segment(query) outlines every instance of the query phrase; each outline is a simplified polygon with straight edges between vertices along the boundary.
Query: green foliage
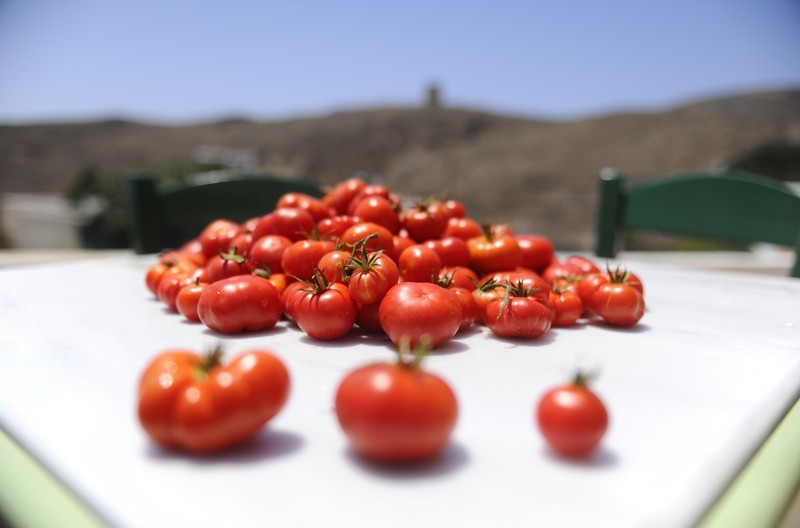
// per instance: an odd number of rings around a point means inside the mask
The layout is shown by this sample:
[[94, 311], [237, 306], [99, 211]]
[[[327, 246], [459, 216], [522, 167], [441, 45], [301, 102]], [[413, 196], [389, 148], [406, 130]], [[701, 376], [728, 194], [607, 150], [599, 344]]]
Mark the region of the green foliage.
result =
[[793, 143], [783, 140], [779, 140], [761, 144], [745, 152], [732, 162], [731, 168], [755, 173], [785, 181], [800, 181], [800, 144]]

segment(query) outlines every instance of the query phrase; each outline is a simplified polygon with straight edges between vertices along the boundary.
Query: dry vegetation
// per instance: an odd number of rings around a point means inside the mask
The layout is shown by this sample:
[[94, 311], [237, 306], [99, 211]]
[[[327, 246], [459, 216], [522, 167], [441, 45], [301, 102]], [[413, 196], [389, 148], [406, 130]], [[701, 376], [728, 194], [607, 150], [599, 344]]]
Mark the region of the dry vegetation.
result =
[[443, 192], [464, 201], [471, 215], [482, 220], [507, 222], [520, 231], [538, 232], [550, 236], [560, 248], [589, 248], [593, 239], [597, 172], [606, 165], [621, 168], [636, 183], [664, 173], [695, 168], [720, 168], [744, 150], [764, 142], [796, 136], [800, 127], [800, 90], [751, 94], [711, 100], [657, 113], [619, 114], [578, 121], [552, 122], [516, 118], [463, 109], [399, 108], [337, 113], [325, 117], [261, 123], [239, 120], [178, 127], [157, 126], [116, 120], [90, 123], [19, 126], [0, 126], [0, 191], [62, 191], [81, 168], [89, 163], [104, 173], [123, 175], [132, 167], [155, 166], [188, 161], [193, 147], [203, 144], [255, 149], [265, 169], [304, 177], [320, 184], [331, 184], [353, 169], [363, 169], [402, 194], [421, 195]]

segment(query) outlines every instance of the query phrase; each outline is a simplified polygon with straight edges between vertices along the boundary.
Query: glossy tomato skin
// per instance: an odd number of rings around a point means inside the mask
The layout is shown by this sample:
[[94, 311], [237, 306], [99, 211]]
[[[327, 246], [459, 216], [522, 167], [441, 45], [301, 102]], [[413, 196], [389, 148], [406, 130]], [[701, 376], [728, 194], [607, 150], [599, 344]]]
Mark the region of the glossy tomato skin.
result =
[[510, 337], [533, 338], [543, 336], [552, 326], [552, 311], [547, 301], [534, 297], [510, 296], [504, 307], [504, 298], [499, 297], [489, 302], [485, 309], [484, 321], [491, 331], [496, 335], [503, 337]]
[[257, 224], [253, 232], [253, 238], [256, 242], [265, 235], [278, 235], [283, 236], [293, 241], [305, 240], [313, 231], [316, 224], [312, 216], [309, 212], [299, 208], [294, 207], [278, 208], [261, 218]]
[[443, 209], [439, 206], [435, 204], [429, 205], [418, 205], [407, 210], [404, 215], [402, 224], [409, 237], [419, 243], [434, 239], [439, 239], [447, 227], [448, 219]]
[[574, 325], [583, 313], [584, 308], [580, 298], [576, 292], [570, 291], [551, 291], [549, 300], [553, 315], [552, 327], [566, 327]]
[[229, 249], [231, 241], [243, 232], [242, 226], [235, 222], [225, 219], [217, 219], [208, 224], [199, 235], [198, 239], [201, 245], [205, 258], [209, 258]]
[[522, 253], [514, 237], [507, 235], [496, 237], [489, 237], [483, 236], [470, 239], [467, 242], [470, 255], [470, 266], [478, 272], [483, 273], [516, 269], [521, 263]]
[[369, 240], [366, 245], [369, 252], [382, 250], [388, 253], [392, 253], [394, 242], [392, 233], [384, 227], [371, 222], [361, 222], [352, 226], [345, 231], [340, 239], [340, 243], [347, 245], [355, 245], [367, 237], [374, 234], [377, 236]]
[[388, 199], [382, 196], [368, 196], [358, 202], [352, 210], [352, 214], [356, 217], [365, 222], [371, 222], [383, 226], [393, 234], [399, 233], [401, 225], [401, 221], [395, 209]]
[[315, 268], [323, 256], [335, 249], [335, 245], [332, 241], [310, 240], [302, 240], [294, 243], [283, 253], [281, 261], [281, 266], [285, 275], [301, 280], [309, 280], [312, 276]]
[[317, 227], [320, 238], [334, 240], [340, 238], [346, 230], [361, 221], [357, 216], [337, 215], [318, 222]]
[[372, 364], [360, 368], [347, 375], [340, 384], [336, 392], [335, 403], [337, 417], [354, 450], [364, 457], [385, 462], [406, 462], [427, 459], [436, 455], [446, 446], [457, 420], [458, 408], [456, 397], [449, 385], [436, 375], [419, 370], [414, 370], [402, 365]]
[[281, 261], [283, 254], [293, 243], [289, 238], [281, 235], [266, 235], [254, 241], [249, 254], [251, 264], [254, 269], [264, 269], [265, 267], [272, 272], [279, 273], [283, 272]]
[[399, 271], [397, 265], [384, 253], [373, 253], [368, 255], [368, 263], [370, 264], [367, 268], [357, 267], [353, 269], [348, 285], [351, 296], [355, 302], [364, 305], [378, 303], [390, 288], [397, 284], [399, 279]]
[[389, 289], [379, 306], [379, 318], [382, 327], [393, 343], [399, 344], [404, 337], [410, 338], [410, 347], [415, 347], [430, 339], [430, 347], [434, 348], [455, 335], [461, 323], [461, 308], [458, 300], [453, 292], [432, 283], [403, 282]]
[[607, 322], [619, 326], [631, 326], [636, 324], [642, 317], [645, 311], [645, 303], [642, 294], [635, 288], [626, 284], [614, 283], [607, 283], [598, 287], [592, 296], [591, 306], [596, 313]]
[[265, 330], [274, 327], [283, 312], [281, 297], [277, 289], [269, 280], [252, 275], [238, 275], [210, 284], [202, 293], [198, 302], [198, 317], [210, 329], [228, 334], [235, 334], [246, 330], [251, 331]]
[[331, 216], [334, 210], [325, 204], [322, 200], [303, 193], [295, 192], [290, 192], [283, 195], [278, 201], [276, 205], [276, 209], [285, 208], [298, 208], [306, 211], [311, 215], [316, 223]]
[[195, 322], [199, 322], [200, 320], [197, 310], [200, 296], [209, 283], [196, 281], [183, 287], [179, 292], [176, 298], [176, 310], [189, 320]]
[[522, 256], [521, 265], [540, 273], [550, 264], [554, 255], [554, 246], [548, 237], [530, 234], [520, 234], [515, 237], [522, 252]]
[[446, 228], [441, 237], [456, 237], [465, 240], [482, 236], [483, 232], [481, 225], [474, 219], [466, 217], [453, 217], [448, 220], [448, 223]]
[[585, 384], [572, 383], [551, 389], [544, 394], [537, 406], [536, 415], [537, 424], [546, 441], [558, 453], [567, 457], [585, 457], [592, 453], [598, 446], [608, 427], [608, 413], [604, 404]]
[[281, 410], [288, 396], [290, 382], [288, 372], [282, 361], [268, 351], [254, 349], [242, 353], [226, 366], [215, 366], [202, 375], [198, 375], [198, 365], [204, 361], [204, 356], [189, 350], [173, 350], [162, 353], [151, 362], [142, 374], [139, 385], [138, 417], [145, 431], [155, 442], [165, 447], [182, 449], [196, 453], [212, 453], [238, 444], [250, 438]]
[[403, 281], [420, 282], [433, 282], [438, 276], [442, 268], [442, 263], [440, 258], [434, 250], [422, 244], [416, 244], [405, 249], [400, 255], [397, 265], [399, 271], [400, 277]]
[[446, 238], [427, 240], [424, 245], [435, 251], [439, 256], [443, 266], [448, 267], [462, 266], [467, 267], [470, 263], [470, 253], [466, 241], [456, 237], [444, 237]]
[[345, 335], [351, 330], [356, 320], [356, 309], [351, 297], [347, 286], [341, 283], [331, 283], [327, 289], [316, 293], [302, 290], [295, 294], [294, 319], [298, 326], [309, 336], [317, 339], [328, 340], [336, 339]]
[[348, 212], [350, 205], [354, 198], [360, 194], [367, 185], [365, 181], [359, 178], [353, 177], [345, 180], [337, 184], [323, 196], [323, 202], [327, 205], [335, 210], [337, 214], [344, 215]]

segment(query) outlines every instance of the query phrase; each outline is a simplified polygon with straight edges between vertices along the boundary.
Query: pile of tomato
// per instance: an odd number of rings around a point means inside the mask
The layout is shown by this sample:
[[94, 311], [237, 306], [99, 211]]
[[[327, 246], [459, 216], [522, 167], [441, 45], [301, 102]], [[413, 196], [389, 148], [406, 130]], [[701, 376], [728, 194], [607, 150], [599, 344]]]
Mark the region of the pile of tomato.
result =
[[[274, 210], [242, 223], [217, 218], [180, 249], [165, 252], [148, 271], [145, 284], [169, 308], [220, 333], [230, 334], [271, 329], [283, 316], [315, 340], [336, 340], [354, 330], [384, 334], [403, 351], [397, 365], [382, 365], [381, 374], [393, 368], [391, 379], [426, 375], [415, 360], [403, 360], [416, 350], [436, 348], [474, 324], [484, 325], [496, 336], [523, 339], [539, 338], [553, 327], [570, 326], [581, 320], [628, 327], [637, 323], [646, 311], [641, 279], [622, 268], [601, 270], [591, 259], [575, 255], [559, 260], [547, 236], [514, 233], [507, 225], [484, 225], [467, 216], [463, 205], [455, 200], [428, 198], [404, 208], [398, 195], [384, 186], [352, 178], [335, 185], [321, 199], [295, 192], [282, 195]], [[441, 448], [455, 422], [455, 397], [439, 378], [421, 385], [436, 395], [426, 398], [442, 406], [436, 419], [441, 431], [423, 435], [431, 445], [398, 449], [396, 438], [421, 435], [395, 428], [377, 448], [373, 443], [382, 433], [373, 431], [366, 443], [350, 435], [357, 450], [374, 458], [417, 458]], [[385, 420], [381, 412], [348, 396], [353, 380], [348, 376], [337, 395], [337, 412], [344, 431], [370, 431], [369, 422]], [[157, 390], [158, 376], [187, 360], [195, 367], [190, 378], [204, 382], [192, 394], [206, 390], [221, 366], [218, 358], [186, 359], [184, 351], [153, 370], [156, 381], [149, 390], [143, 379], [141, 395]], [[140, 402], [140, 417], [151, 436], [164, 445], [190, 446], [190, 442], [163, 437], [159, 429], [176, 429], [152, 419], [151, 407]], [[235, 438], [247, 437], [254, 425], [230, 418], [237, 425]], [[353, 372], [351, 376], [374, 376], [375, 366]], [[394, 421], [421, 424], [425, 420], [404, 416]], [[262, 425], [275, 413], [265, 410], [257, 421]], [[272, 361], [255, 354], [245, 364]], [[227, 371], [223, 378], [247, 377], [240, 367], [237, 375]], [[210, 447], [198, 451], [217, 449], [219, 442], [209, 442]]]

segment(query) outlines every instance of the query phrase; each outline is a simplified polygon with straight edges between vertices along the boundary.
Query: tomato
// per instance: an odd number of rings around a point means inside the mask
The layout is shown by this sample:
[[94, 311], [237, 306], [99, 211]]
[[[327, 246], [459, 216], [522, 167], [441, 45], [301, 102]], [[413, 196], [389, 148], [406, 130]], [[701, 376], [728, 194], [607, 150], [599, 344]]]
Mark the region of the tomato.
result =
[[306, 289], [302, 289], [295, 293], [293, 312], [295, 322], [309, 336], [317, 339], [330, 340], [342, 337], [350, 331], [355, 323], [356, 317], [356, 310], [347, 286], [341, 283], [328, 283], [320, 271], [316, 270]]
[[609, 282], [598, 287], [591, 298], [591, 307], [605, 321], [618, 326], [631, 326], [637, 323], [643, 316], [645, 309], [645, 303], [642, 294], [633, 286], [623, 283], [617, 283]]
[[352, 298], [357, 303], [367, 305], [379, 302], [390, 288], [397, 284], [399, 279], [399, 273], [397, 265], [383, 252], [367, 253], [363, 245], [360, 255], [354, 254], [350, 259], [348, 267], [351, 271], [348, 287]]
[[336, 249], [323, 255], [319, 260], [317, 266], [324, 275], [328, 282], [338, 282], [347, 283], [349, 279], [349, 275], [350, 271], [347, 267], [350, 261], [351, 251], [337, 250]]
[[164, 277], [159, 281], [157, 291], [157, 296], [167, 307], [170, 311], [177, 311], [176, 299], [178, 294], [183, 287], [193, 282], [192, 276], [188, 274], [171, 274]]
[[297, 241], [307, 239], [313, 232], [316, 225], [312, 216], [309, 212], [299, 208], [291, 208], [290, 207], [277, 209], [262, 217], [253, 231], [253, 239], [257, 241], [264, 236], [269, 235], [281, 235], [293, 241]]
[[360, 194], [367, 185], [365, 181], [356, 177], [351, 177], [337, 184], [323, 196], [323, 202], [328, 206], [333, 208], [337, 214], [342, 215], [346, 214], [349, 209], [350, 204], [355, 197]]
[[558, 453], [567, 457], [585, 457], [592, 453], [598, 446], [608, 427], [608, 415], [605, 405], [587, 386], [587, 379], [579, 373], [573, 382], [550, 389], [541, 397], [536, 410], [536, 421], [541, 432], [548, 444]]
[[378, 196], [386, 198], [398, 214], [400, 211], [400, 201], [398, 196], [389, 190], [386, 186], [378, 184], [368, 184], [356, 195], [350, 203], [347, 214], [354, 214], [354, 210], [361, 201], [369, 197]]
[[197, 453], [212, 453], [241, 443], [254, 435], [280, 411], [288, 397], [290, 381], [288, 372], [281, 360], [267, 350], [253, 349], [241, 353], [227, 365], [221, 364], [221, 352], [217, 351], [207, 356], [188, 350], [169, 350], [157, 356], [145, 369], [139, 382], [138, 417], [146, 433], [157, 443], [168, 448], [177, 448]]
[[573, 291], [563, 290], [557, 288], [549, 293], [549, 303], [552, 308], [553, 314], [553, 318], [552, 325], [556, 327], [564, 327], [574, 325], [582, 314], [584, 309], [583, 304], [577, 293]]
[[199, 322], [200, 320], [197, 310], [199, 299], [203, 291], [208, 285], [208, 283], [199, 281], [197, 278], [195, 281], [185, 286], [181, 289], [176, 297], [176, 307], [179, 312], [190, 321]]
[[405, 249], [401, 254], [397, 263], [400, 276], [403, 281], [416, 282], [432, 282], [437, 278], [442, 268], [441, 260], [436, 252], [425, 245], [420, 244], [416, 244]]
[[428, 201], [424, 201], [419, 203], [414, 207], [408, 209], [403, 216], [402, 224], [409, 237], [419, 243], [434, 239], [440, 238], [447, 226], [448, 220], [444, 210], [438, 205]]
[[254, 270], [249, 259], [245, 256], [237, 251], [236, 248], [231, 247], [228, 251], [222, 252], [218, 255], [210, 258], [206, 265], [206, 269], [209, 282], [215, 282], [222, 279], [237, 275], [249, 274]]
[[198, 238], [202, 247], [204, 256], [209, 258], [229, 249], [231, 241], [244, 231], [242, 226], [235, 222], [225, 219], [217, 219], [208, 224], [200, 234]]
[[[175, 253], [181, 257], [187, 259], [192, 262], [197, 266], [201, 266], [204, 265], [206, 258], [203, 252], [202, 244], [198, 238], [194, 238], [183, 244], [177, 252], [166, 252], [169, 253]], [[162, 263], [164, 260], [164, 256], [162, 256]]]
[[315, 223], [332, 216], [332, 209], [323, 202], [322, 200], [303, 193], [295, 192], [289, 192], [280, 197], [276, 205], [276, 209], [285, 208], [297, 208], [307, 211], [312, 217]]
[[367, 244], [367, 250], [371, 252], [383, 250], [388, 253], [392, 251], [394, 242], [392, 233], [384, 227], [371, 222], [361, 222], [352, 226], [345, 231], [340, 239], [340, 243], [346, 245], [355, 245], [369, 236], [374, 234], [378, 235], [369, 240]]
[[367, 458], [384, 462], [410, 462], [428, 459], [440, 453], [447, 444], [457, 421], [458, 405], [454, 392], [444, 380], [434, 374], [421, 370], [416, 362], [395, 364], [379, 363], [363, 366], [347, 374], [339, 384], [335, 397], [335, 408], [338, 421], [356, 453]]
[[289, 280], [284, 273], [273, 273], [266, 267], [261, 268], [253, 271], [253, 275], [266, 279], [273, 284], [281, 297], [289, 282]]
[[186, 276], [198, 268], [194, 263], [173, 255], [172, 257], [154, 264], [149, 267], [145, 277], [145, 281], [148, 288], [152, 293], [157, 295], [158, 286], [160, 282], [165, 276], [173, 275]]
[[550, 264], [554, 254], [554, 247], [550, 239], [544, 236], [529, 234], [523, 234], [515, 236], [515, 238], [522, 252], [521, 265], [541, 273]]
[[546, 300], [533, 296], [527, 288], [521, 286], [508, 288], [508, 295], [491, 300], [485, 307], [484, 321], [491, 331], [496, 335], [504, 337], [540, 337], [548, 331], [552, 324], [552, 314], [550, 306]]
[[383, 333], [383, 330], [380, 324], [379, 311], [380, 302], [376, 302], [376, 303], [364, 305], [365, 304], [355, 303], [357, 312], [356, 319], [356, 325], [360, 328], [368, 332]]
[[399, 260], [399, 257], [406, 248], [416, 244], [416, 242], [407, 236], [395, 235], [393, 237], [393, 245], [391, 251], [387, 250], [387, 254], [391, 257], [390, 258], [396, 262]]
[[248, 255], [254, 241], [252, 232], [245, 230], [233, 239], [232, 240], [229, 246], [229, 251], [232, 251], [241, 255]]
[[309, 280], [312, 276], [315, 268], [323, 256], [335, 249], [335, 245], [332, 241], [312, 240], [308, 239], [295, 242], [284, 251], [281, 261], [281, 266], [285, 274], [300, 280]]
[[339, 239], [348, 228], [362, 221], [357, 216], [339, 215], [324, 219], [317, 223], [317, 227], [320, 238], [334, 240]]
[[466, 241], [456, 237], [444, 237], [446, 238], [428, 240], [424, 242], [424, 245], [435, 251], [440, 258], [442, 265], [447, 267], [462, 266], [469, 266], [470, 262], [470, 253]]
[[283, 313], [289, 321], [295, 321], [295, 313], [297, 304], [301, 297], [306, 294], [303, 290], [307, 288], [307, 285], [302, 282], [296, 281], [286, 285], [284, 291], [281, 295], [281, 299], [283, 307]]
[[382, 327], [390, 339], [397, 345], [404, 338], [410, 339], [410, 346], [415, 347], [426, 340], [430, 340], [430, 347], [434, 348], [455, 335], [459, 327], [461, 319], [461, 309], [455, 294], [432, 283], [403, 282], [391, 288], [384, 297], [379, 308], [379, 318]]
[[468, 240], [472, 238], [483, 236], [483, 230], [480, 224], [473, 219], [466, 217], [462, 218], [451, 218], [448, 220], [448, 224], [441, 237], [456, 237], [464, 240]]
[[394, 207], [387, 198], [380, 196], [369, 196], [359, 201], [352, 210], [352, 214], [362, 221], [375, 223], [384, 227], [394, 234], [400, 230], [401, 225], [401, 221]]
[[450, 267], [444, 266], [440, 272], [439, 276], [440, 280], [443, 279], [451, 283], [451, 286], [463, 288], [471, 292], [476, 289], [479, 283], [479, 279], [476, 273], [470, 268], [463, 266], [458, 266]]
[[595, 273], [601, 271], [599, 267], [591, 260], [585, 257], [577, 255], [571, 255], [564, 260], [564, 264], [576, 268], [580, 274]]
[[469, 249], [471, 267], [481, 273], [514, 269], [521, 264], [522, 253], [518, 244], [513, 236], [506, 235], [496, 236], [487, 228], [485, 235], [469, 239], [467, 243]]
[[251, 263], [254, 269], [262, 269], [266, 267], [272, 272], [279, 273], [283, 271], [281, 260], [285, 251], [293, 243], [289, 238], [279, 235], [265, 235], [254, 242], [250, 250], [250, 257]]
[[494, 279], [489, 279], [476, 287], [472, 292], [477, 304], [477, 321], [486, 324], [486, 307], [493, 301], [498, 298], [502, 300], [506, 295], [507, 290]]
[[269, 280], [252, 275], [237, 275], [211, 284], [203, 291], [198, 302], [198, 314], [201, 321], [212, 330], [228, 334], [240, 333], [245, 330], [256, 331], [273, 328], [280, 318], [283, 308], [280, 295], [277, 289]]
[[439, 204], [448, 219], [453, 218], [462, 218], [466, 216], [466, 211], [463, 203], [457, 200], [452, 199], [448, 199], [439, 203]]
[[643, 296], [643, 287], [641, 279], [635, 274], [627, 271], [620, 266], [615, 269], [608, 268], [606, 272], [587, 273], [581, 277], [577, 284], [577, 292], [586, 309], [593, 311], [597, 311], [594, 306], [594, 293], [602, 286], [610, 283], [617, 284], [623, 284], [631, 287], [636, 290]]

